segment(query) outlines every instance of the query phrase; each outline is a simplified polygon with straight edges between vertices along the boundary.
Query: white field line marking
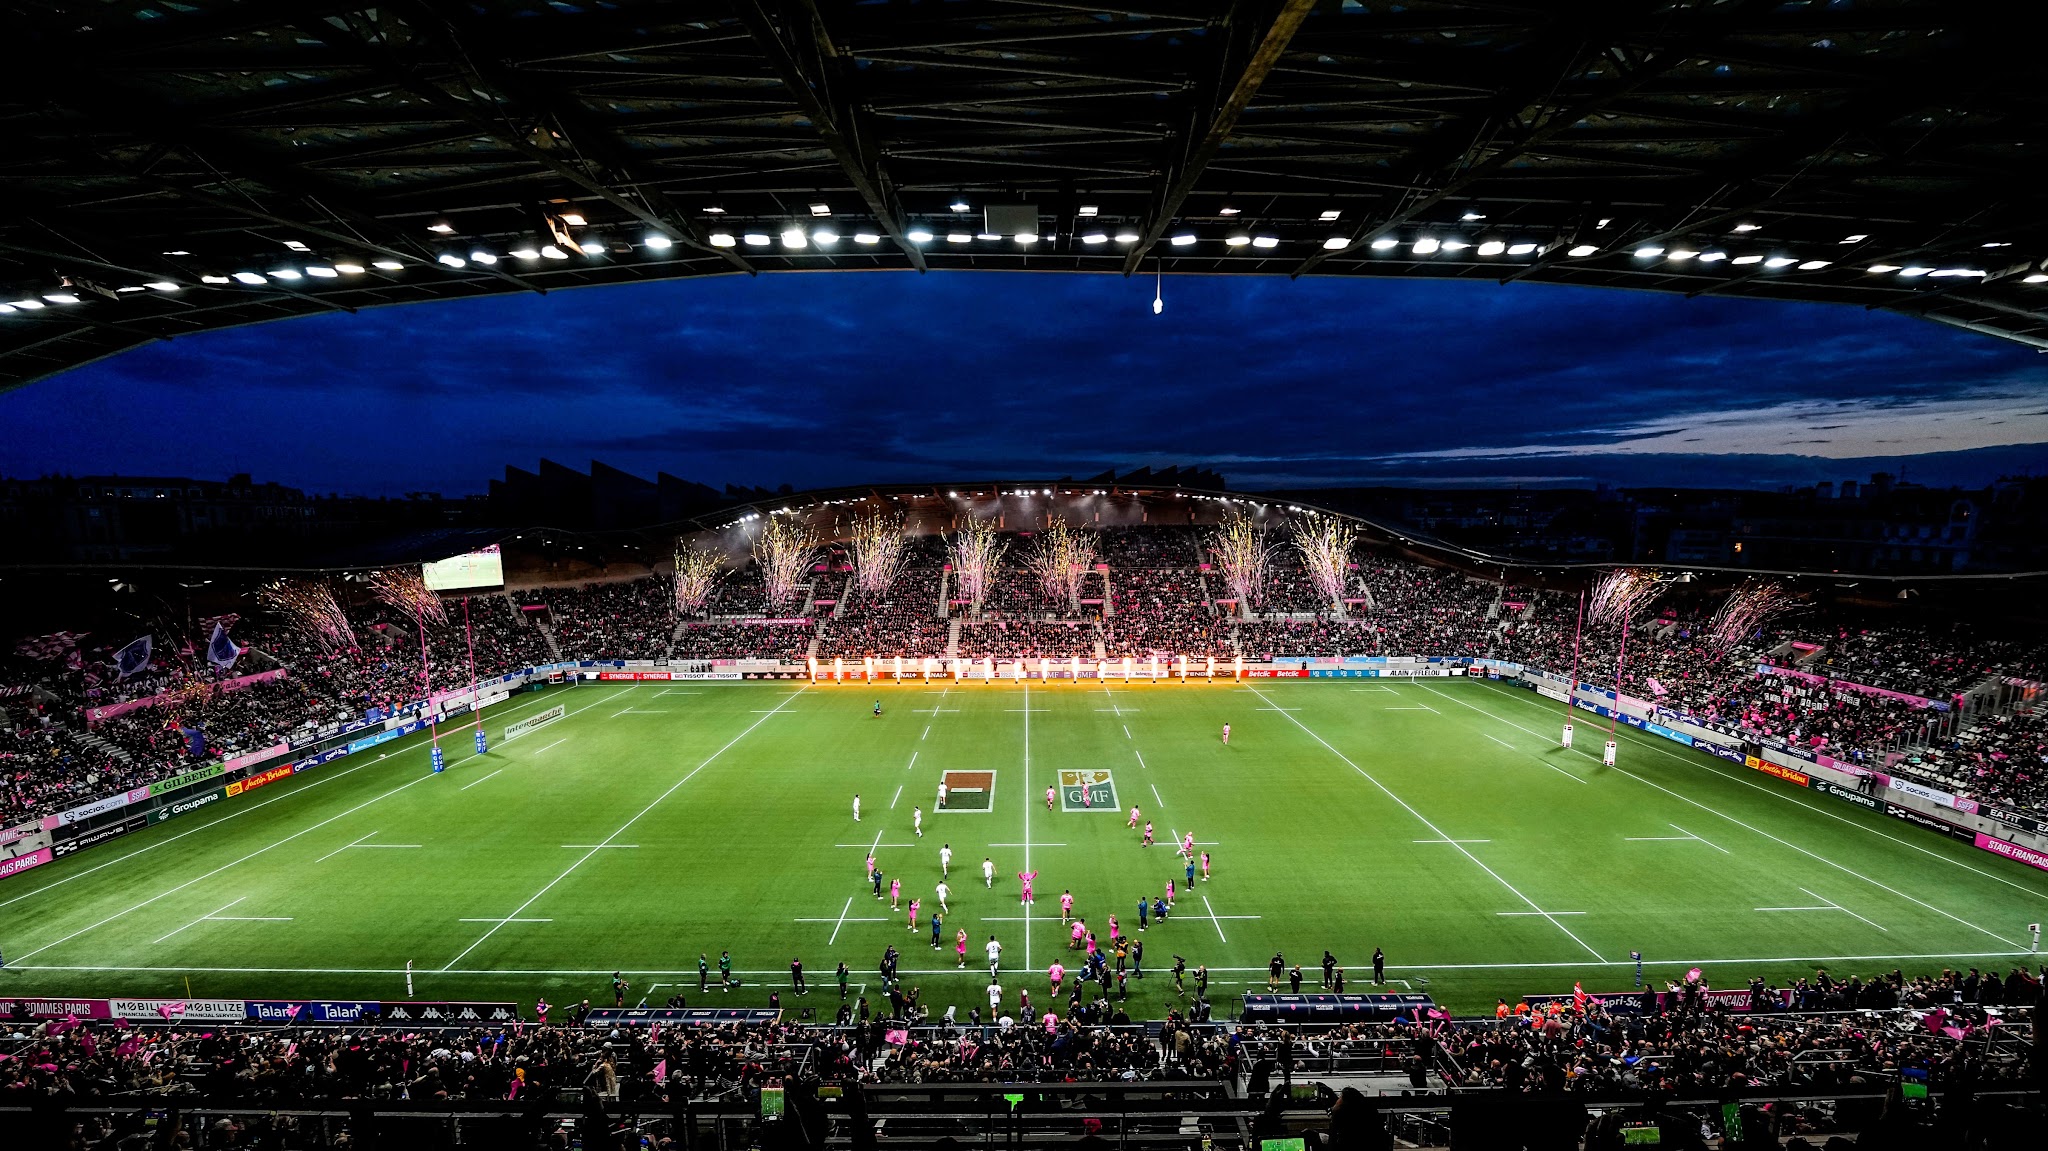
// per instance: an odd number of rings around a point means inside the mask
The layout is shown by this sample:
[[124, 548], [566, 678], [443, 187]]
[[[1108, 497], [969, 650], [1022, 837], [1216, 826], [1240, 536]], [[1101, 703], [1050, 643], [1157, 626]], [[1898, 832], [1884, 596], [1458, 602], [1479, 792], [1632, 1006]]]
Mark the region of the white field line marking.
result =
[[[1961, 860], [1945, 855], [1822, 807], [1799, 800], [1791, 794], [1719, 768], [1720, 761], [1713, 757], [1698, 756], [1687, 758], [1660, 745], [1666, 741], [1648, 736], [1628, 734], [1628, 746], [1647, 749], [1690, 767], [1703, 770], [1727, 780], [1758, 791], [1776, 800], [1799, 807], [2002, 884], [2038, 899], [2043, 893], [2004, 876], [1977, 868]], [[1460, 699], [1464, 705], [1501, 722], [1542, 738], [1548, 738]], [[1598, 759], [1591, 752], [1580, 752], [1589, 758]]]
[[208, 914], [200, 917], [156, 939], [152, 943], [160, 943], [198, 924], [206, 921], [216, 915], [244, 901], [248, 897], [244, 896], [238, 898]]
[[1675, 824], [1674, 822], [1668, 825], [1690, 838], [1698, 841], [1723, 853], [1733, 855], [1730, 851], [1700, 837]]
[[338, 814], [327, 818], [269, 844], [102, 919], [86, 927], [18, 957], [24, 960], [149, 905], [176, 892], [194, 885], [246, 861], [356, 812], [400, 791], [437, 777], [429, 772], [384, 792]]
[[[1097, 709], [1097, 711], [1108, 711], [1121, 718], [1123, 711], [1116, 702], [1106, 682], [1102, 686], [1102, 691], [1111, 706], [1106, 709]], [[1126, 736], [1128, 732], [1126, 728]]]
[[1270, 707], [1261, 707], [1254, 710], [1260, 711], [1269, 711], [1290, 713], [1302, 710], [1297, 708], [1290, 708]]
[[271, 916], [220, 916], [216, 915], [206, 917], [208, 921], [227, 922], [290, 922], [295, 917]]
[[1509, 748], [1511, 750], [1516, 750], [1512, 744], [1489, 735], [1485, 736], [1501, 746]]
[[[617, 838], [721, 755], [761, 725], [769, 716], [763, 715], [718, 749], [604, 839], [598, 848], [593, 848], [550, 881], [524, 903], [513, 910], [508, 918], [517, 917], [580, 866], [597, 855], [600, 848]], [[502, 923], [492, 927], [462, 951], [441, 970], [445, 972], [484, 942], [501, 927]], [[782, 706], [786, 706], [805, 691], [807, 687], [786, 697]]]
[[1162, 809], [1165, 805], [1162, 798], [1157, 790], [1156, 785], [1150, 785], [1155, 795], [1155, 800]]
[[1884, 932], [1888, 933], [1888, 929], [1865, 917], [1842, 906], [1811, 890], [1801, 887], [1801, 891], [1827, 904], [1844, 913]]
[[1383, 710], [1424, 710], [1431, 711], [1435, 710], [1422, 705], [1405, 705], [1401, 706], [1389, 706], [1383, 707]]
[[[1042, 841], [1035, 841], [1029, 846], [1042, 847], [1067, 847], [1067, 843], [1050, 843]], [[988, 843], [988, 847], [1023, 847], [1028, 846], [1020, 841], [1010, 843]]]
[[1221, 920], [1256, 920], [1262, 918], [1257, 915], [1219, 915], [1214, 912], [1213, 908], [1205, 894], [1202, 898], [1208, 913], [1205, 917], [1210, 919], [1218, 932], [1220, 941], [1228, 943], [1221, 928]]
[[899, 785], [892, 798], [889, 808], [893, 809], [896, 805], [902, 790], [902, 785]]
[[920, 739], [922, 740], [929, 737], [930, 727], [928, 724], [924, 729]]
[[1625, 837], [1624, 842], [1691, 842], [1695, 838], [1690, 836], [1659, 836], [1655, 837]]
[[1824, 905], [1820, 906], [1814, 906], [1758, 907], [1752, 909], [1757, 912], [1829, 912], [1839, 910], [1831, 905]]
[[[1448, 840], [1452, 838], [1390, 789], [1294, 716], [1286, 717], [1318, 743], [1336, 756], [1425, 826], [1438, 838]], [[1465, 845], [1452, 843], [1451, 846], [1528, 906], [1532, 910], [1540, 913], [1542, 908], [1471, 853]], [[1600, 958], [1598, 953], [1557, 919], [1546, 916], [1552, 924], [1596, 959]], [[1254, 687], [1253, 692], [1265, 700], [1265, 694]]]
[[[391, 788], [391, 791], [386, 791], [380, 795], [374, 795], [370, 799], [366, 799], [357, 805], [337, 815], [330, 815], [318, 823], [314, 823], [309, 827], [302, 827], [289, 836], [285, 836], [282, 840], [277, 840], [272, 844], [267, 844], [242, 857], [237, 860], [230, 860], [205, 873], [205, 875], [200, 875], [191, 879], [187, 879], [177, 887], [173, 887], [157, 893], [138, 903], [120, 911], [116, 911], [112, 915], [108, 915], [102, 920], [84, 928], [80, 928], [68, 936], [64, 936], [58, 940], [52, 940], [24, 955], [19, 958], [28, 958], [36, 954], [40, 954], [62, 942], [69, 942], [88, 932], [94, 928], [101, 928], [107, 924], [111, 924], [131, 911], [138, 911], [144, 907], [161, 899], [167, 895], [173, 895], [179, 891], [183, 891], [188, 887], [192, 887], [197, 883], [211, 879], [225, 870], [243, 862], [247, 862], [266, 852], [272, 848], [280, 848], [302, 836], [310, 832], [317, 832], [317, 829], [321, 829], [330, 823], [348, 816], [360, 811], [382, 799], [396, 795], [410, 786], [414, 786], [414, 784], [421, 784], [434, 777], [431, 771], [418, 778], [414, 778], [414, 780], [409, 780]], [[374, 837], [376, 832], [371, 832]]]
[[[1675, 968], [1717, 965], [1734, 968], [1762, 965], [1939, 960], [1997, 959], [2031, 954], [2023, 950], [1967, 953], [1938, 953], [1768, 957], [1700, 957], [1659, 960]], [[403, 975], [404, 967], [385, 969], [248, 967], [49, 965], [26, 965], [19, 970], [72, 972], [173, 973], [323, 975]], [[1418, 971], [1633, 968], [1633, 960], [1609, 960], [1388, 965], [1388, 970]], [[608, 976], [620, 967], [591, 969], [460, 969], [445, 973], [460, 976], [532, 978], [538, 976]], [[959, 975], [957, 968], [919, 970], [903, 969], [900, 974], [924, 976]], [[636, 970], [639, 975], [685, 975], [695, 978], [695, 968], [684, 970]], [[1211, 967], [1212, 972], [1243, 972], [1264, 974], [1268, 968], [1262, 967]], [[736, 974], [766, 976], [785, 975], [787, 970], [735, 970]], [[980, 978], [971, 966], [967, 973]], [[1225, 919], [1245, 917], [1220, 916]]]
[[1134, 749], [1134, 753], [1141, 768], [1149, 771], [1149, 767], [1144, 761], [1141, 753]]
[[[317, 787], [375, 765], [384, 760], [367, 760], [331, 774], [323, 774], [303, 787], [295, 788], [245, 807], [236, 808], [189, 829], [166, 837], [97, 865], [74, 872], [0, 902], [0, 908], [31, 898], [53, 888], [125, 861], [186, 837], [203, 832], [221, 823], [303, 794]], [[420, 743], [404, 750], [417, 750], [429, 747], [430, 743]], [[472, 754], [450, 766], [457, 765], [476, 756]]]
[[1355, 692], [1382, 692], [1390, 694], [1400, 694], [1394, 688], [1382, 686], [1374, 687], [1357, 687], [1348, 689]]
[[828, 940], [828, 947], [836, 942], [836, 937], [842, 927], [849, 912], [853, 897], [849, 896], [836, 922], [831, 936]]
[[567, 741], [568, 737], [564, 737], [535, 751], [533, 754], [537, 755], [545, 752]]
[[356, 841], [343, 846], [313, 862], [323, 862], [342, 852], [358, 845], [377, 834], [377, 831], [372, 831]]
[[553, 922], [552, 918], [530, 918], [508, 919], [474, 918], [462, 918], [457, 922], [475, 922], [501, 924], [507, 922], [532, 923], [542, 923]]
[[1541, 755], [1530, 756], [1546, 767], [1582, 785], [1586, 784], [1588, 781], [1574, 773], [1552, 763]]
[[[1952, 914], [1940, 908], [1902, 892], [1866, 875], [1745, 822], [1690, 798], [1678, 792], [1621, 768], [1617, 767], [1612, 769], [1620, 774], [1663, 792], [1683, 802], [1721, 818], [1737, 826], [1780, 844], [1792, 850], [1836, 869], [1907, 901], [2005, 943], [2018, 950], [2020, 946], [2012, 940]], [[1500, 722], [1519, 728], [1520, 726], [1466, 702], [1465, 705]], [[1589, 759], [1596, 758], [1591, 752], [1580, 752]], [[1419, 685], [1425, 690], [1436, 691], [1426, 685]], [[1977, 871], [1977, 869], [1958, 864], [1968, 870]], [[2038, 897], [2038, 893], [2029, 891], [2029, 893]], [[1533, 735], [1540, 735], [1534, 732], [1529, 733]], [[2019, 890], [2029, 890], [2023, 887]], [[1885, 836], [1888, 840], [1893, 837]], [[1928, 852], [1931, 856], [1936, 853]], [[1936, 858], [1945, 858], [1937, 855]], [[1520, 728], [1525, 731], [1530, 729]], [[1444, 698], [1456, 698], [1450, 696]]]
[[681, 691], [670, 688], [664, 688], [655, 693], [656, 697], [673, 694], [676, 695], [696, 695], [703, 693], [699, 691]]
[[[1024, 872], [1032, 872], [1030, 823], [1032, 800], [1032, 782], [1030, 778], [1030, 725], [1029, 716], [1033, 710], [1030, 705], [1029, 686], [1028, 680], [1024, 685], [1023, 732], [1023, 786], [1021, 790], [1024, 802], [1024, 833], [1023, 838]], [[1023, 905], [1026, 937], [1024, 970], [1033, 971], [1030, 928], [1032, 904], [1026, 901]]]
[[1551, 916], [1582, 916], [1588, 913], [1581, 911], [1560, 911], [1548, 912], [1526, 911], [1497, 912], [1496, 916], [1507, 917], [1532, 917], [1541, 916], [1547, 918]]
[[1481, 844], [1490, 843], [1490, 839], [1416, 839], [1411, 841], [1416, 844]]
[[1127, 725], [1120, 725], [1127, 739], [1133, 738], [1132, 737]]
[[913, 769], [919, 753], [914, 750], [909, 762], [906, 766], [906, 770]]
[[460, 790], [466, 790], [487, 781], [491, 778], [505, 770], [504, 768], [499, 768], [489, 773], [485, 776], [466, 784], [461, 787]]
[[834, 848], [862, 848], [872, 851], [879, 848], [909, 848], [915, 846], [914, 844], [886, 844], [878, 841], [872, 844], [860, 844], [856, 843], [846, 844], [834, 844]]
[[606, 849], [636, 849], [641, 845], [633, 844], [623, 844], [601, 843], [599, 844], [565, 844], [560, 846], [567, 849], [587, 849], [591, 850]]

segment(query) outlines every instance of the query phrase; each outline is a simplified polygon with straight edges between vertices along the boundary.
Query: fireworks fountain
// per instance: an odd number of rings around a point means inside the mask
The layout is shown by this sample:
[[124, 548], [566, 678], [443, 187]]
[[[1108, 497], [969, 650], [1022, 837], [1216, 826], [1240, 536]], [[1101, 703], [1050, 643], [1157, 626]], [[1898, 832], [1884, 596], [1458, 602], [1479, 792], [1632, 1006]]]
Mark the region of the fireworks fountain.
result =
[[1046, 529], [1038, 533], [1032, 548], [1026, 557], [1026, 565], [1033, 574], [1047, 599], [1065, 605], [1074, 605], [1078, 598], [1080, 585], [1095, 556], [1095, 546], [1088, 533], [1072, 528], [1063, 519], [1053, 518]]
[[437, 593], [427, 588], [421, 569], [416, 567], [390, 569], [370, 573], [364, 580], [378, 600], [398, 611], [420, 628], [444, 624], [447, 620], [446, 604]]
[[279, 580], [263, 588], [257, 595], [258, 602], [267, 609], [291, 621], [325, 654], [331, 656], [354, 648], [357, 642], [345, 613], [330, 587], [323, 582], [304, 580]]
[[674, 598], [677, 611], [683, 616], [694, 616], [702, 613], [722, 575], [722, 557], [717, 552], [686, 546], [679, 539], [675, 554]]
[[886, 592], [900, 573], [908, 557], [906, 538], [903, 532], [904, 517], [880, 511], [862, 513], [853, 520], [849, 541], [855, 568], [855, 585], [859, 592], [870, 597], [879, 597]]
[[[446, 623], [446, 606], [437, 593], [427, 588], [420, 568], [411, 567], [389, 569], [370, 573], [364, 580], [378, 600], [414, 622], [420, 647], [421, 671], [421, 698], [432, 699], [434, 692], [432, 681], [433, 660], [430, 654], [427, 636], [428, 626]], [[436, 769], [439, 770], [438, 722], [429, 714], [430, 739], [435, 746]]]
[[1716, 655], [1722, 655], [1753, 636], [1767, 623], [1794, 610], [1798, 604], [1798, 597], [1776, 581], [1752, 579], [1746, 581], [1732, 592], [1712, 618], [1708, 630], [1709, 643]]
[[1590, 597], [1590, 621], [1597, 627], [1619, 627], [1620, 636], [1614, 673], [1615, 705], [1610, 720], [1610, 731], [1603, 758], [1607, 766], [1614, 766], [1617, 748], [1617, 735], [1628, 637], [1633, 618], [1649, 605], [1663, 589], [1656, 573], [1643, 569], [1617, 569], [1602, 578], [1593, 588]]
[[1297, 526], [1293, 539], [1293, 544], [1314, 586], [1333, 611], [1342, 614], [1352, 551], [1358, 534], [1349, 524], [1333, 516], [1318, 516]]
[[967, 600], [977, 610], [990, 586], [997, 566], [1008, 546], [999, 540], [996, 524], [992, 520], [969, 518], [963, 520], [948, 546], [959, 598]]
[[805, 581], [817, 551], [817, 537], [808, 523], [794, 518], [779, 518], [772, 513], [765, 521], [753, 545], [753, 555], [762, 572], [766, 603], [770, 608], [782, 606]]
[[1235, 513], [1218, 525], [1209, 545], [1209, 549], [1231, 592], [1238, 599], [1241, 613], [1263, 601], [1267, 572], [1272, 550], [1265, 529], [1247, 514]]
[[1662, 589], [1655, 573], [1644, 569], [1617, 569], [1604, 576], [1594, 585], [1590, 596], [1588, 621], [1595, 627], [1622, 627], [1652, 601]]

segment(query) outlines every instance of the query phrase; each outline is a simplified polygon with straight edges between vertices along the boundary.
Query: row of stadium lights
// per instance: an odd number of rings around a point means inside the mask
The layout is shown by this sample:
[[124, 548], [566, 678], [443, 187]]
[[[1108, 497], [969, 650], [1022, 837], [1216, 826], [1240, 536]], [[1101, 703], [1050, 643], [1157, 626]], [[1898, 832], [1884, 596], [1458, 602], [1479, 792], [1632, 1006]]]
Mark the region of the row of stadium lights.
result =
[[[398, 272], [407, 266], [397, 259], [379, 259], [366, 264], [350, 261], [200, 276], [202, 284], [224, 286], [233, 283], [251, 287], [358, 276], [371, 270]], [[1735, 255], [1716, 249], [1646, 246], [1633, 250], [1635, 259], [1710, 264], [1726, 260], [1733, 266], [1762, 265], [1764, 269], [1814, 271], [1831, 266], [1835, 261], [1753, 253]], [[1539, 243], [1492, 238], [1473, 241], [1425, 236], [1408, 240], [1383, 235], [1369, 242], [1372, 251], [1389, 252], [1406, 244], [1414, 257], [1472, 250], [1478, 257], [1526, 257], [1540, 253]], [[714, 232], [707, 237], [712, 247], [768, 247], [779, 241], [783, 249], [830, 248], [843, 238], [835, 229], [820, 226], [808, 231], [792, 225], [773, 237], [764, 232]], [[569, 241], [564, 230], [555, 242], [511, 249], [508, 256], [524, 261], [569, 259], [569, 247], [587, 256], [599, 256], [610, 250], [602, 241]], [[66, 282], [62, 290], [0, 303], [0, 315], [38, 311], [50, 305], [77, 305], [85, 299]], [[1914, 265], [1873, 264], [1866, 271], [1908, 278], [1986, 277], [1985, 270]], [[479, 247], [466, 255], [444, 251], [435, 260], [450, 269], [496, 265], [499, 255]], [[1113, 234], [1093, 230], [1077, 236], [1084, 245], [1134, 244], [1142, 237], [1128, 228]], [[1238, 232], [1223, 237], [1226, 247], [1277, 248], [1279, 237]], [[112, 289], [114, 294], [181, 292], [184, 285], [166, 279]], [[942, 237], [949, 245], [1003, 241], [998, 233], [948, 230]], [[652, 252], [668, 252], [675, 241], [658, 231], [643, 238], [643, 247]], [[935, 242], [942, 234], [922, 225], [910, 229], [905, 237], [917, 245]], [[1321, 243], [1324, 250], [1341, 251], [1354, 246], [1347, 236], [1330, 236]], [[858, 231], [851, 236], [854, 243], [873, 247], [884, 239], [878, 232]], [[1200, 242], [1196, 233], [1182, 232], [1167, 238], [1172, 247], [1188, 247]], [[1580, 242], [1567, 250], [1568, 257], [1583, 258], [1598, 253], [1599, 246]], [[563, 225], [583, 227], [588, 221], [578, 213], [564, 212], [557, 218]], [[1028, 231], [1009, 238], [1021, 247], [1037, 243], [1044, 238]], [[2036, 271], [2021, 278], [2027, 284], [2048, 283], [2048, 273]], [[439, 220], [427, 229], [438, 234], [453, 234], [454, 226]], [[813, 216], [830, 217], [829, 204], [809, 204]], [[1331, 224], [1341, 217], [1340, 209], [1320, 212], [1320, 221]], [[1088, 219], [1098, 215], [1097, 206], [1082, 206], [1077, 214]], [[1869, 239], [1868, 235], [1851, 235], [1840, 242], [1849, 245]], [[310, 252], [305, 243], [285, 241], [294, 252]], [[958, 200], [949, 206], [956, 212], [968, 212], [971, 206]], [[1757, 224], [1738, 224], [1735, 232], [1755, 231]], [[1234, 216], [1238, 210], [1225, 207], [1221, 214]], [[186, 257], [189, 251], [165, 254]], [[1484, 218], [1470, 213], [1467, 220]]]

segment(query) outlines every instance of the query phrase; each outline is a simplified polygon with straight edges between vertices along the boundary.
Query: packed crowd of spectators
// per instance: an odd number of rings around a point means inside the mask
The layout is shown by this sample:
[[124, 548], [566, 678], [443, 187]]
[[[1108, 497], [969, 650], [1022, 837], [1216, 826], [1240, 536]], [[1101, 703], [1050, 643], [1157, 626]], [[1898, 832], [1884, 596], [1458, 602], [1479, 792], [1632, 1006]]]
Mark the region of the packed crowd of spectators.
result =
[[1697, 1094], [1752, 1089], [1827, 1089], [1848, 1086], [1854, 1077], [1881, 1084], [1906, 1072], [1938, 1086], [1962, 1078], [1974, 1082], [2017, 1079], [2028, 1070], [2011, 1049], [1998, 1050], [1997, 1039], [2026, 1040], [2042, 994], [2041, 977], [2017, 966], [2006, 974], [1953, 971], [1907, 978], [1901, 971], [1837, 979], [1824, 970], [1783, 989], [1756, 980], [1732, 1003], [1708, 996], [1702, 984], [1669, 983], [1660, 1003], [1655, 991], [1573, 1006], [1569, 1001], [1501, 1006], [1491, 1020], [1427, 1019], [1390, 1023], [1356, 1023], [1312, 1030], [1241, 1024], [1236, 1033], [1250, 1061], [1273, 1060], [1277, 1073], [1312, 1075], [1350, 1056], [1363, 1056], [1383, 1068], [1421, 1064], [1431, 1085], [1573, 1092], [1656, 1091]]
[[958, 656], [973, 662], [988, 656], [998, 660], [1050, 658], [1063, 661], [1075, 656], [1085, 662], [1095, 660], [1098, 635], [1095, 623], [1012, 619], [999, 619], [961, 626], [959, 635]]
[[[110, 649], [94, 649], [84, 670], [12, 659], [5, 675], [37, 686], [58, 731], [30, 732], [17, 701], [0, 762], [8, 766], [9, 811], [43, 813], [77, 799], [190, 768], [198, 731], [208, 760], [315, 734], [470, 682], [472, 637], [478, 678], [550, 660], [545, 619], [563, 658], [807, 658], [815, 636], [824, 658], [945, 656], [949, 625], [937, 603], [949, 584], [942, 539], [912, 540], [904, 569], [884, 596], [863, 595], [853, 585], [844, 550], [825, 553], [803, 595], [822, 601], [816, 618], [793, 624], [738, 624], [736, 617], [795, 616], [797, 601], [768, 612], [757, 567], [748, 561], [721, 579], [703, 618], [678, 625], [670, 581], [658, 577], [473, 597], [467, 629], [453, 600], [448, 622], [428, 628], [424, 669], [418, 631], [390, 607], [368, 601], [348, 608], [355, 643], [334, 653], [297, 630], [259, 616], [231, 625], [242, 653], [231, 675], [284, 668], [286, 677], [234, 692], [193, 688], [210, 677], [200, 657], [162, 647], [155, 669], [119, 682], [102, 667]], [[980, 620], [964, 610], [959, 657], [1080, 659], [1164, 656], [1270, 658], [1415, 655], [1500, 658], [1564, 675], [1576, 662], [1582, 679], [1611, 684], [1624, 639], [1615, 627], [1579, 627], [1577, 594], [1487, 583], [1448, 569], [1366, 555], [1352, 575], [1360, 599], [1340, 613], [1308, 600], [1306, 575], [1277, 553], [1268, 613], [1295, 608], [1304, 619], [1238, 619], [1207, 601], [1222, 590], [1221, 575], [1197, 570], [1204, 539], [1194, 528], [1105, 529], [1094, 541], [1103, 571], [1088, 571], [1085, 592], [1107, 592], [1109, 611], [1049, 600], [1020, 558], [1029, 539], [1014, 536]], [[1762, 661], [1951, 703], [1991, 675], [2043, 675], [2045, 645], [1962, 625], [1910, 626], [1795, 613], [1724, 650], [1710, 639], [1706, 620], [1719, 598], [1672, 592], [1631, 624], [1618, 686], [1627, 695], [1760, 736], [1786, 740], [1974, 797], [2048, 810], [2048, 737], [2034, 714], [1972, 716], [1967, 723], [1909, 701], [1756, 671]], [[174, 700], [97, 722], [86, 739], [83, 708], [166, 691]]]
[[826, 1082], [905, 1083], [1199, 1079], [1241, 1082], [1257, 1097], [1282, 1079], [1314, 1077], [1352, 1055], [1415, 1072], [1419, 1085], [1557, 1092], [1731, 1093], [1838, 1088], [1911, 1078], [1936, 1086], [1994, 1083], [2029, 1075], [2024, 1048], [2044, 995], [2041, 977], [2021, 966], [2005, 974], [1953, 971], [1910, 978], [1897, 971], [1838, 980], [1824, 969], [1784, 990], [1753, 980], [1746, 995], [1718, 999], [1698, 980], [1615, 998], [1500, 1004], [1496, 1017], [1455, 1019], [1434, 1011], [1418, 1019], [1303, 1026], [1187, 1022], [1175, 1011], [1154, 1031], [1130, 1025], [1112, 999], [1036, 1011], [926, 1015], [914, 990], [890, 997], [872, 1017], [865, 996], [830, 1025], [789, 1022], [613, 1028], [584, 1024], [588, 1001], [554, 1022], [481, 1028], [137, 1026], [125, 1021], [0, 1020], [0, 1099], [198, 1096], [278, 1105], [329, 1100], [491, 1101], [553, 1100], [566, 1090], [633, 1105], [675, 1091], [702, 1096], [802, 1076]]
[[143, 765], [118, 763], [103, 751], [83, 745], [72, 730], [57, 721], [46, 708], [20, 697], [0, 702], [0, 826], [7, 827], [148, 781]]
[[820, 657], [902, 656], [908, 658], [945, 657], [950, 629], [938, 606], [939, 589], [946, 573], [936, 560], [907, 564], [885, 592], [875, 595], [853, 588], [838, 614], [823, 623]]
[[518, 593], [522, 607], [543, 607], [563, 659], [659, 658], [667, 654], [676, 616], [671, 585], [661, 579], [642, 579], [567, 587], [546, 587]]
[[756, 659], [801, 662], [808, 658], [814, 631], [812, 624], [807, 621], [798, 623], [686, 622], [678, 630], [670, 655], [672, 659]]
[[1329, 659], [1347, 656], [1379, 654], [1378, 638], [1373, 624], [1361, 621], [1317, 618], [1309, 620], [1260, 620], [1239, 622], [1236, 629], [1238, 649], [1246, 660], [1261, 662], [1272, 659], [1313, 657]]
[[1231, 642], [1231, 623], [1207, 600], [1201, 572], [1190, 568], [1117, 567], [1111, 569], [1107, 579], [1113, 610], [1101, 621], [1105, 651], [1110, 658], [1185, 655], [1191, 658], [1214, 657], [1226, 660], [1236, 654]]

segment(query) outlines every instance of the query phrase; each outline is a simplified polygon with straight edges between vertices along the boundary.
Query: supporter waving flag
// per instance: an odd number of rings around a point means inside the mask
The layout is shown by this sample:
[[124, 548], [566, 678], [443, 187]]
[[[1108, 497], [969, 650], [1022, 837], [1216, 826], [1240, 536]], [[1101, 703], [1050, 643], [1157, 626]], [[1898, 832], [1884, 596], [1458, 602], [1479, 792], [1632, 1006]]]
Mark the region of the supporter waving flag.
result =
[[153, 642], [151, 636], [143, 635], [115, 653], [114, 664], [118, 674], [118, 678], [123, 680], [147, 670], [151, 665]]
[[206, 652], [208, 663], [217, 670], [226, 671], [233, 666], [242, 650], [231, 641], [227, 633], [224, 623], [217, 621], [214, 625]]

